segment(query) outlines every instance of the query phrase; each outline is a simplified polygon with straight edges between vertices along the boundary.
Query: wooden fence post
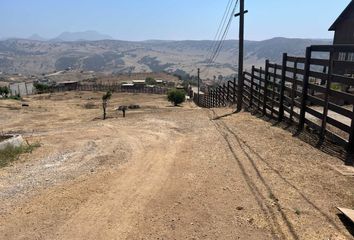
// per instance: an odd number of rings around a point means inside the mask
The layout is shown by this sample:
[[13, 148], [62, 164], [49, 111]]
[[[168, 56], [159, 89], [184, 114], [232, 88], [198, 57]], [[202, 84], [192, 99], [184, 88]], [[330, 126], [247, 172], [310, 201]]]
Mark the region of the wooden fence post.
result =
[[332, 75], [333, 67], [333, 63], [334, 53], [332, 50], [330, 53], [329, 65], [327, 77], [326, 88], [325, 96], [324, 101], [323, 117], [321, 127], [319, 138], [319, 144], [322, 144], [325, 138], [326, 129], [327, 125], [328, 114], [329, 102], [329, 93], [331, 89]]
[[208, 106], [209, 104], [208, 108], [211, 108], [212, 106], [212, 91], [213, 90], [209, 89], [208, 94]]
[[258, 95], [258, 101], [257, 108], [257, 112], [260, 111], [261, 103], [261, 93], [262, 81], [259, 79], [262, 79], [262, 70], [263, 70], [261, 66], [260, 68], [259, 74], [259, 78], [258, 82], [259, 80]]
[[276, 88], [275, 86], [276, 82], [277, 68], [277, 64], [274, 65], [273, 73], [274, 75], [273, 74], [272, 89], [272, 94], [271, 111], [271, 118], [273, 118], [274, 111], [275, 105], [275, 98]]
[[223, 87], [221, 86], [219, 86], [219, 90], [220, 104], [219, 106], [222, 107], [224, 102]]
[[354, 162], [353, 160], [354, 158], [354, 108], [353, 106], [352, 112], [353, 116], [351, 122], [350, 132], [349, 139], [347, 147], [347, 155], [345, 164], [348, 165], [353, 166]]
[[210, 96], [209, 98], [210, 91], [207, 91], [205, 94], [205, 107], [208, 108], [209, 108], [209, 102]]
[[306, 112], [306, 105], [308, 93], [309, 75], [310, 71], [311, 59], [312, 48], [307, 46], [306, 53], [305, 72], [303, 80], [302, 92], [302, 96], [300, 113], [298, 130], [299, 132], [303, 130], [304, 129]]
[[228, 81], [227, 84], [227, 101], [229, 104], [230, 98], [230, 81]]
[[210, 93], [210, 108], [213, 108], [213, 91], [211, 88]]
[[279, 122], [283, 121], [284, 115], [284, 101], [285, 87], [286, 77], [287, 59], [287, 53], [285, 53], [283, 54], [282, 67], [282, 76], [280, 90], [280, 98], [279, 105], [280, 103], [279, 112], [278, 120]]
[[233, 104], [237, 103], [236, 102], [236, 97], [237, 93], [236, 95], [237, 90], [236, 85], [236, 77], [234, 77], [233, 82], [234, 83], [233, 86], [234, 87], [233, 90]]
[[252, 108], [253, 104], [253, 94], [254, 88], [253, 90], [254, 86], [254, 77], [255, 71], [255, 67], [253, 64], [251, 74], [251, 82], [250, 97], [249, 108]]
[[264, 93], [263, 99], [264, 97], [263, 108], [263, 116], [266, 115], [267, 111], [267, 107], [268, 89], [267, 90], [268, 86], [269, 70], [269, 60], [266, 60], [265, 73], [265, 77], [264, 88], [263, 95]]
[[223, 93], [224, 99], [223, 97], [224, 101], [223, 99], [224, 103], [223, 105], [226, 106], [227, 104], [227, 86], [225, 82], [223, 85]]
[[213, 92], [213, 109], [216, 105], [216, 89], [214, 89]]
[[225, 87], [226, 89], [225, 84], [225, 83], [221, 86], [222, 96], [222, 106], [225, 107], [225, 102], [226, 96]]
[[296, 59], [294, 63], [294, 68], [292, 86], [291, 99], [292, 103], [291, 101], [290, 119], [290, 122], [294, 121], [293, 120], [294, 110], [295, 104], [295, 100], [297, 89], [297, 76], [298, 60]]

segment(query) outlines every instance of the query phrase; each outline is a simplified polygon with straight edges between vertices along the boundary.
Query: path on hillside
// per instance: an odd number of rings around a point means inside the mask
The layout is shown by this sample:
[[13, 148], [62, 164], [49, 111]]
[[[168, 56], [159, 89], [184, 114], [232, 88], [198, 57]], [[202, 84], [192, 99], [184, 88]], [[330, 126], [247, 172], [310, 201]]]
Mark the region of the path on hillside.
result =
[[[221, 118], [216, 117], [230, 113], [232, 109], [216, 110], [199, 109], [191, 105], [186, 108], [166, 108], [137, 114], [132, 118], [125, 120], [110, 119], [104, 122], [92, 121], [72, 127], [66, 126], [65, 133], [71, 135], [73, 143], [63, 143], [63, 129], [52, 128], [50, 134], [55, 136], [59, 149], [65, 145], [74, 151], [67, 156], [70, 162], [85, 161], [84, 165], [97, 159], [101, 162], [97, 167], [89, 165], [88, 173], [70, 179], [58, 179], [57, 184], [39, 189], [33, 188], [34, 194], [27, 193], [22, 195], [9, 191], [25, 181], [10, 177], [11, 167], [0, 171], [0, 191], [7, 194], [2, 196], [3, 206], [0, 217], [0, 239], [282, 239], [351, 239], [348, 231], [337, 216], [336, 206], [353, 206], [353, 179], [339, 175], [331, 166], [341, 164], [339, 160], [331, 157], [292, 137], [289, 133], [247, 113], [241, 113]], [[17, 172], [24, 173], [37, 164], [35, 160], [32, 165], [16, 165]], [[40, 139], [48, 144], [56, 141], [47, 134]], [[77, 151], [73, 149], [86, 149], [90, 145], [92, 152]], [[15, 207], [11, 201], [17, 201]]]

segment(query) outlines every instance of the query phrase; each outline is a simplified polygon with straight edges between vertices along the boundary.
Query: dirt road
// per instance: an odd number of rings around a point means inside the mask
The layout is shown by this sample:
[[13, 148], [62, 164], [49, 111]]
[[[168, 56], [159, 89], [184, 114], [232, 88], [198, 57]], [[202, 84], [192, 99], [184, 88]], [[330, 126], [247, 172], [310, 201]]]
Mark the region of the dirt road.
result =
[[[28, 98], [29, 108], [20, 108], [16, 102], [0, 101], [0, 131], [20, 132], [31, 142], [39, 142], [43, 145], [31, 154], [22, 156], [18, 162], [0, 170], [0, 239], [353, 239], [350, 227], [337, 216], [336, 206], [354, 207], [354, 178], [342, 176], [331, 167], [341, 165], [341, 161], [331, 157], [292, 137], [289, 133], [245, 112], [218, 119], [215, 117], [230, 113], [232, 109], [207, 110], [198, 108], [189, 102], [180, 108], [172, 108], [161, 96], [116, 94], [110, 104], [109, 120], [103, 121], [97, 118], [101, 115], [99, 93], [92, 97], [92, 93], [70, 93]], [[124, 104], [140, 104], [143, 108], [128, 112], [126, 120], [112, 108]], [[94, 107], [87, 107], [88, 102], [93, 103]]]

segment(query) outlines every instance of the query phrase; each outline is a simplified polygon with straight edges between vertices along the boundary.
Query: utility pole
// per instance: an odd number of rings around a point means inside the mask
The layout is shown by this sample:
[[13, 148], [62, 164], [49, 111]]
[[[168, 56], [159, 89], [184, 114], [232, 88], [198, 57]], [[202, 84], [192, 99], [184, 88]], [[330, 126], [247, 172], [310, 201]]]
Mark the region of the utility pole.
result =
[[239, 13], [235, 15], [235, 17], [239, 16], [240, 17], [239, 36], [239, 59], [238, 64], [239, 62], [238, 75], [238, 87], [237, 106], [237, 112], [239, 112], [242, 110], [243, 98], [243, 92], [244, 84], [243, 71], [244, 51], [244, 16], [248, 11], [244, 11], [244, 0], [240, 0], [240, 11]]
[[200, 103], [200, 68], [198, 68], [198, 91], [197, 89], [198, 93], [197, 91], [198, 98], [197, 103], [198, 101], [198, 107]]

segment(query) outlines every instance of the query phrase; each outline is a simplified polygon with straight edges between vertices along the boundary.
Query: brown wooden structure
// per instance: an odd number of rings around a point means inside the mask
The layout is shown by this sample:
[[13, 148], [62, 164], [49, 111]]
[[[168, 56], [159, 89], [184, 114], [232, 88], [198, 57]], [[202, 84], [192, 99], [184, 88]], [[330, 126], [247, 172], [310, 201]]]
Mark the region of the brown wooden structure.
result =
[[[329, 31], [334, 31], [334, 37], [333, 44], [354, 44], [354, 0], [352, 0], [347, 7], [342, 13], [336, 20], [329, 29]], [[342, 74], [353, 75], [354, 73], [354, 52], [339, 52], [334, 54], [334, 61], [335, 59], [334, 65], [333, 72], [338, 74]]]
[[[331, 86], [337, 83], [347, 85], [351, 85], [354, 79], [344, 75], [333, 73], [334, 59], [330, 57], [340, 52], [354, 52], [354, 45], [327, 45], [325, 46], [311, 46], [307, 48], [305, 57], [295, 57], [284, 54], [282, 64], [271, 63], [267, 60], [265, 64], [265, 68], [259, 68], [253, 67], [251, 72], [244, 72], [243, 107], [251, 111], [260, 113], [275, 119], [280, 122], [285, 121], [297, 126], [298, 132], [303, 131], [305, 127], [312, 129], [314, 133], [318, 134], [319, 145], [326, 139], [346, 148], [347, 153], [347, 163], [352, 165], [354, 156], [354, 95], [340, 90], [333, 89]], [[238, 88], [232, 80], [222, 85], [217, 87], [204, 96], [200, 96], [195, 102], [199, 102], [201, 107], [211, 108], [224, 106], [235, 103], [234, 99], [238, 92]], [[340, 106], [335, 103], [339, 100], [343, 100], [349, 104], [346, 106]], [[320, 52], [320, 56], [328, 56], [324, 58], [318, 58]], [[318, 97], [319, 92], [323, 97]]]

